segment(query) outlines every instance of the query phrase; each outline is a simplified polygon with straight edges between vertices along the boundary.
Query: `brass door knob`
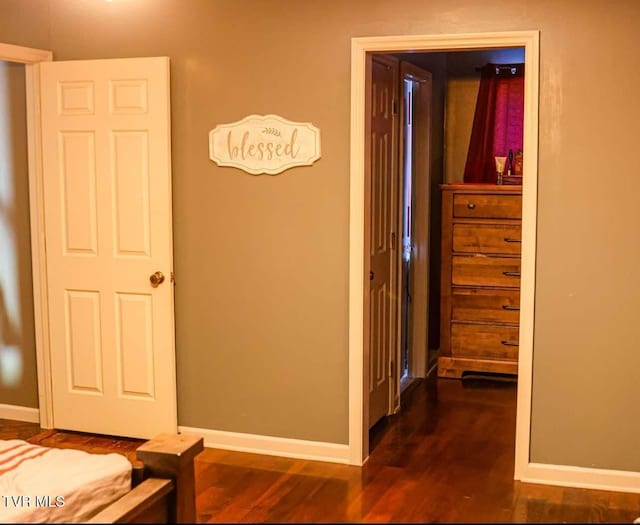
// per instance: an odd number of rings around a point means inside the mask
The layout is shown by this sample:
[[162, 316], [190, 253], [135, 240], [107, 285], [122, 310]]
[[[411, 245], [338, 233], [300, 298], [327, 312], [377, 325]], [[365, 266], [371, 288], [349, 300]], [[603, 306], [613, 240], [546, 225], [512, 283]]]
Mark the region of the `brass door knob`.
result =
[[150, 282], [152, 287], [157, 287], [164, 282], [165, 278], [163, 273], [159, 271], [157, 271], [149, 277]]

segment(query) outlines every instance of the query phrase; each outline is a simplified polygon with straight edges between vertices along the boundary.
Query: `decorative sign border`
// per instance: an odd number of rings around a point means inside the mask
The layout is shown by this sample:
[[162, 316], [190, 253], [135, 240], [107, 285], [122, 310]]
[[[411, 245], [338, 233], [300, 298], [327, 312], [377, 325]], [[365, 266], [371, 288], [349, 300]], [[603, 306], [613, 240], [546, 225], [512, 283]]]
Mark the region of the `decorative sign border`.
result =
[[209, 134], [209, 158], [220, 166], [228, 166], [237, 168], [252, 174], [277, 174], [294, 167], [311, 165], [320, 158], [320, 130], [310, 123], [297, 123], [274, 114], [266, 115], [250, 115], [236, 122], [216, 126]]

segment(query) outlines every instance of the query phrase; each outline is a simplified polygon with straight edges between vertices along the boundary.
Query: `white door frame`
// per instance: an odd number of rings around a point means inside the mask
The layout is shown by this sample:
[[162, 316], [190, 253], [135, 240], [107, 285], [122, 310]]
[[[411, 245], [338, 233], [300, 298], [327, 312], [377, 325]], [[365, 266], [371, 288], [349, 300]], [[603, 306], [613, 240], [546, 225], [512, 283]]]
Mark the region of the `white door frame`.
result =
[[46, 263], [42, 169], [39, 85], [40, 87], [39, 63], [53, 60], [53, 53], [49, 51], [0, 43], [0, 60], [25, 64], [26, 98], [29, 196], [32, 274], [33, 286], [36, 355], [39, 407], [39, 420], [41, 428], [53, 428], [53, 413], [49, 354], [48, 303], [46, 276]]
[[533, 345], [536, 240], [537, 220], [538, 124], [539, 86], [539, 31], [526, 31], [441, 35], [413, 35], [352, 38], [351, 55], [351, 157], [350, 161], [349, 336], [349, 462], [360, 466], [368, 458], [368, 420], [366, 394], [369, 351], [364, 348], [364, 262], [365, 104], [365, 61], [367, 53], [447, 51], [493, 48], [524, 47], [525, 53], [524, 148], [525, 153], [523, 171], [526, 175], [523, 180], [521, 278], [521, 297], [517, 407], [514, 479], [521, 479], [529, 463]]

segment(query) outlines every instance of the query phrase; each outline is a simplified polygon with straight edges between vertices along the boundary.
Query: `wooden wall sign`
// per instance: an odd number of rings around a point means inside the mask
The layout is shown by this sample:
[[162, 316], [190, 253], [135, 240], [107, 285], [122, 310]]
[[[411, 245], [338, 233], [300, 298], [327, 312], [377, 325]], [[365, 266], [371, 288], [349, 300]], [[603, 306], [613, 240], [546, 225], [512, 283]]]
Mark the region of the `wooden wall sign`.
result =
[[296, 123], [277, 115], [250, 115], [239, 121], [216, 126], [209, 134], [209, 142], [210, 158], [220, 166], [229, 166], [238, 168], [253, 174], [277, 174], [293, 167], [311, 165], [320, 157], [320, 130], [309, 123]]

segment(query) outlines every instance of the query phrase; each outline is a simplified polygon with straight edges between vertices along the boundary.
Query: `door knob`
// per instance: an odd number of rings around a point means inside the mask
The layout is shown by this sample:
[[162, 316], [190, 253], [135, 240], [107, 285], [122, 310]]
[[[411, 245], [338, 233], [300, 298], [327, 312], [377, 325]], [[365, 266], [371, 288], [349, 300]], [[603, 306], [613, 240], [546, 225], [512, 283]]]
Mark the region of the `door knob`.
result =
[[157, 287], [164, 282], [165, 278], [163, 273], [159, 271], [154, 272], [149, 278], [152, 287]]

